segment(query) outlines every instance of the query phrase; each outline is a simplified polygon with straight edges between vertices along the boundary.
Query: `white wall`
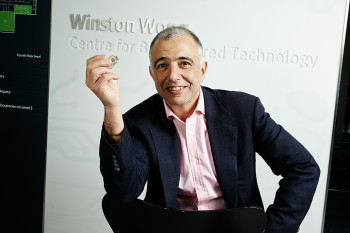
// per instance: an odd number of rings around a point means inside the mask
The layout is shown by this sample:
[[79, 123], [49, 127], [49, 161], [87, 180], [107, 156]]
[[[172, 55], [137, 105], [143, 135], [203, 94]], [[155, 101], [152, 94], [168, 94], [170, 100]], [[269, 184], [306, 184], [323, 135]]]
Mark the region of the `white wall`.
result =
[[[86, 1], [52, 0], [52, 24], [48, 135], [45, 212], [45, 232], [85, 232], [111, 232], [102, 212], [101, 201], [104, 194], [103, 181], [99, 169], [98, 146], [103, 117], [103, 108], [101, 103], [84, 84], [86, 59], [97, 54], [118, 55], [121, 61], [114, 69], [121, 76], [120, 85], [121, 97], [123, 101], [123, 112], [156, 92], [148, 72], [148, 47], [157, 30], [168, 24], [185, 24], [199, 36], [206, 50], [206, 58], [209, 63], [208, 73], [203, 84], [210, 87], [244, 91], [259, 96], [270, 115], [305, 145], [314, 156], [322, 170], [320, 181], [310, 210], [301, 227], [301, 233], [321, 232], [322, 218], [325, 198], [334, 113], [347, 0], [296, 0], [292, 1], [254, 0], [189, 1], [185, 0], [166, 2], [158, 0], [140, 1], [132, 0], [124, 1], [116, 0]], [[275, 177], [261, 159], [258, 159], [258, 177], [265, 207], [272, 203], [279, 177]], [[106, 19], [105, 23], [114, 27], [113, 31], [102, 31], [73, 28], [70, 15], [90, 15], [89, 19]], [[153, 23], [154, 27], [144, 28], [144, 22]], [[118, 30], [128, 25], [123, 32], [115, 32], [115, 24]], [[95, 43], [93, 49], [85, 45], [92, 41]]]

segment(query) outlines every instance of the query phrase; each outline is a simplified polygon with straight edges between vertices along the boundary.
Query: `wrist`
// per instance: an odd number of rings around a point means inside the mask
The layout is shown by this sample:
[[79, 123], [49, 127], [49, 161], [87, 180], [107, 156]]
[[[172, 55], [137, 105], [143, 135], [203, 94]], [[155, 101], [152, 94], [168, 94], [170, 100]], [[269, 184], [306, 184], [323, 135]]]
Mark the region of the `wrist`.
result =
[[124, 129], [124, 123], [120, 108], [116, 107], [108, 108], [110, 107], [105, 107], [104, 126], [105, 129], [107, 133], [110, 137], [121, 137], [122, 134]]

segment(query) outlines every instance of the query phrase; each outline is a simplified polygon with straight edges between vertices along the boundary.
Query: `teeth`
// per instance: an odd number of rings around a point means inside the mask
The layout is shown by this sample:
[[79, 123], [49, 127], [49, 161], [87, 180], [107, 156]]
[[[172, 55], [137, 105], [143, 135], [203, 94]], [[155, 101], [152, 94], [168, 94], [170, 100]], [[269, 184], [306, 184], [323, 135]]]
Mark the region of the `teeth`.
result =
[[185, 87], [169, 87], [169, 90], [173, 91], [182, 89]]

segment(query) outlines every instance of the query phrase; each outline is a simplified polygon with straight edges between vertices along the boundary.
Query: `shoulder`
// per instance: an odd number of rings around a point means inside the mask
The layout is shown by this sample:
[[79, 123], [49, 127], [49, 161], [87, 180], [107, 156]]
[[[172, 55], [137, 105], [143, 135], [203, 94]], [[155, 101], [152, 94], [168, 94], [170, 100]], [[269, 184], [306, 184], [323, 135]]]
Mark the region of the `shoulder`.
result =
[[145, 112], [149, 112], [150, 109], [158, 108], [162, 103], [163, 105], [162, 98], [157, 94], [155, 94], [144, 100], [127, 111], [126, 114], [131, 114], [142, 111], [142, 112], [147, 111]]
[[205, 94], [210, 95], [211, 95], [216, 98], [224, 100], [229, 100], [240, 101], [245, 100], [254, 99], [257, 97], [253, 95], [245, 92], [229, 90], [217, 89], [213, 89], [208, 87], [202, 86], [202, 89]]
[[162, 99], [158, 94], [155, 94], [128, 110], [124, 115], [124, 119], [126, 119], [130, 122], [132, 122], [137, 123], [141, 121], [145, 123], [153, 119], [158, 115], [160, 115], [164, 112], [165, 115], [164, 107]]
[[206, 103], [207, 101], [209, 105], [218, 105], [225, 109], [231, 109], [229, 108], [236, 109], [243, 108], [245, 109], [250, 107], [254, 107], [254, 106], [259, 99], [257, 96], [247, 93], [239, 91], [235, 91], [218, 89], [213, 89], [206, 87], [202, 87], [203, 92], [205, 99]]

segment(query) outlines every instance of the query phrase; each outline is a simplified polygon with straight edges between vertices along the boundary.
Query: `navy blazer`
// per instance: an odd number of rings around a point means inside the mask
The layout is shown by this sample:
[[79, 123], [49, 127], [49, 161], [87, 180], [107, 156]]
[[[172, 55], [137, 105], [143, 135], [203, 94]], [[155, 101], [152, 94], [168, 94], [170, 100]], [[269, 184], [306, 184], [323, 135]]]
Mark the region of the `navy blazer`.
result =
[[[205, 116], [217, 177], [227, 208], [255, 205], [263, 208], [256, 177], [256, 152], [262, 157], [276, 175], [282, 175], [282, 179], [273, 204], [268, 207], [266, 211], [268, 221], [265, 232], [296, 232], [310, 206], [318, 181], [320, 170], [312, 155], [293, 137], [270, 117], [257, 97], [241, 92], [218, 90], [202, 87], [205, 104]], [[119, 201], [127, 202], [135, 200], [142, 192], [147, 182], [145, 201], [155, 204], [175, 208], [180, 174], [179, 144], [175, 127], [172, 121], [167, 119], [162, 99], [159, 95], [155, 94], [123, 115], [125, 124], [122, 140], [119, 144], [110, 144], [106, 132], [102, 130], [100, 146], [100, 167], [106, 191], [111, 194]]]

